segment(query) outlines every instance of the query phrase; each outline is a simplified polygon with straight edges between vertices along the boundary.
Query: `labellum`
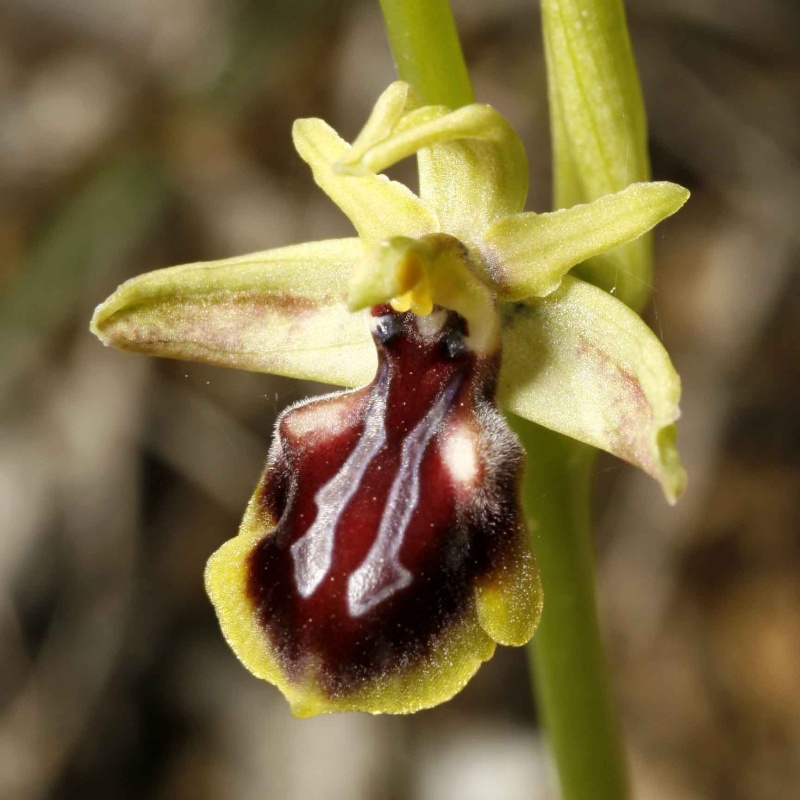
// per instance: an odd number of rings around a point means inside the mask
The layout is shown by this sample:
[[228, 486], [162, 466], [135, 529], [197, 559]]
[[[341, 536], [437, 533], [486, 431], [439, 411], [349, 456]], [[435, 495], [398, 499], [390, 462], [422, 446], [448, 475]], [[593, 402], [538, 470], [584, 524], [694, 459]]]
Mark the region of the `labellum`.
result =
[[[380, 364], [371, 385], [301, 403], [280, 416], [267, 467], [243, 525], [243, 535], [223, 547], [209, 563], [208, 584], [229, 641], [247, 666], [281, 686], [299, 715], [352, 708], [402, 713], [439, 702], [456, 693], [494, 649], [494, 641], [521, 644], [534, 632], [540, 605], [538, 580], [517, 498], [525, 453], [494, 403], [500, 352], [478, 355], [471, 346], [467, 321], [457, 313], [436, 306], [428, 316], [396, 310], [389, 304], [372, 307], [369, 318]], [[220, 596], [233, 568], [245, 586], [234, 604]], [[253, 664], [254, 637], [270, 655]], [[251, 617], [244, 647], [240, 633], [242, 612]]]

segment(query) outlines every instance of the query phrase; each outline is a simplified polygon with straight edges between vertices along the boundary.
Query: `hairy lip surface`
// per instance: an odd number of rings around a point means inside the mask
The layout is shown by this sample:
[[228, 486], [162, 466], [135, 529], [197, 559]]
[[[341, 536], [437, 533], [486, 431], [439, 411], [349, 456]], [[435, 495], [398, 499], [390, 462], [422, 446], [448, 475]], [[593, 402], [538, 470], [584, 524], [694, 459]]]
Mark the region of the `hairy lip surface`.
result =
[[[277, 526], [251, 551], [248, 568], [248, 595], [285, 672], [298, 682], [309, 669], [320, 672], [323, 692], [333, 697], [422, 660], [434, 642], [466, 614], [474, 612], [474, 582], [493, 568], [520, 526], [516, 489], [521, 459], [518, 449], [494, 453], [492, 436], [482, 436], [484, 417], [490, 414], [495, 425], [503, 423], [492, 402], [497, 370], [496, 358], [479, 360], [467, 348], [453, 347], [453, 338], [464, 335], [463, 321], [452, 313], [438, 330], [419, 326], [414, 315], [377, 307], [378, 325], [373, 327], [379, 352], [379, 368], [373, 383], [361, 390], [333, 395], [306, 403], [285, 413], [278, 425], [279, 444], [260, 501]], [[484, 496], [487, 488], [465, 489], [461, 465], [452, 463], [453, 454], [465, 450], [446, 446], [448, 436], [473, 431], [476, 440], [470, 469], [482, 470], [502, 461], [491, 499]], [[495, 506], [490, 526], [486, 524], [485, 509]], [[495, 443], [507, 450], [508, 440]]]

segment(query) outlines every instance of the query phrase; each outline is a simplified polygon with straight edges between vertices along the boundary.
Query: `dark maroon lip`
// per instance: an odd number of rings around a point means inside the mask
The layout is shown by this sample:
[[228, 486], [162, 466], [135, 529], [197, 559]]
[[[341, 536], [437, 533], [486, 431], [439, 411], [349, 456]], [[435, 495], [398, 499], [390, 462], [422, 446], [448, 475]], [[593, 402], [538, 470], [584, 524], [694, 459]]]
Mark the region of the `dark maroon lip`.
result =
[[[437, 637], [445, 634], [462, 615], [472, 612], [474, 581], [489, 570], [520, 525], [516, 493], [522, 453], [492, 401], [498, 363], [479, 360], [466, 346], [464, 321], [452, 312], [442, 315], [441, 329], [421, 333], [413, 313], [398, 313], [384, 306], [371, 310], [380, 366], [372, 383], [361, 390], [323, 397], [287, 412], [277, 425], [280, 444], [269, 467], [262, 500], [278, 526], [255, 547], [249, 559], [248, 594], [288, 676], [300, 680], [311, 664], [321, 665], [325, 691], [334, 696], [423, 657]], [[475, 466], [482, 478], [466, 490], [445, 446], [448, 435], [472, 436]], [[490, 481], [482, 473], [494, 469]]]

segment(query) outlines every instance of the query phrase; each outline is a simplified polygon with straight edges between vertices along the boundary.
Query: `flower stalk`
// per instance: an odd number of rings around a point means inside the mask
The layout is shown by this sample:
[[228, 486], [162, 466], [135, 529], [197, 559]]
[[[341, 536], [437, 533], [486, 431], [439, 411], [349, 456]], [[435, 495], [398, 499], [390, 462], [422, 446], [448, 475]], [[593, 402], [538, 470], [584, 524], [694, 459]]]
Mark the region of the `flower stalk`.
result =
[[429, 105], [446, 105], [457, 108], [474, 102], [474, 94], [453, 17], [447, 0], [379, 0], [399, 77], [414, 87], [423, 103]]
[[529, 520], [545, 598], [541, 622], [529, 650], [533, 674], [533, 686], [550, 745], [557, 764], [562, 796], [567, 800], [621, 800], [628, 796], [627, 773], [619, 722], [613, 698], [596, 607], [594, 559], [590, 507], [592, 469], [596, 450], [559, 434], [515, 417], [512, 426], [529, 455], [523, 494], [524, 509]]

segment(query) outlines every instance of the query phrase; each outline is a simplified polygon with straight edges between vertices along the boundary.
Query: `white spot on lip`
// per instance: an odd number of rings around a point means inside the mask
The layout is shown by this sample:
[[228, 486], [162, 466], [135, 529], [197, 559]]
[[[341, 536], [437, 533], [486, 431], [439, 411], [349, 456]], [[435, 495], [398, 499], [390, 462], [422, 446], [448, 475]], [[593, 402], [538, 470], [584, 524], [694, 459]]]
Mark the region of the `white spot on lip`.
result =
[[478, 480], [480, 469], [480, 462], [476, 445], [476, 436], [469, 426], [461, 424], [450, 431], [444, 439], [442, 449], [442, 457], [451, 476], [455, 482], [466, 487], [474, 486]]

